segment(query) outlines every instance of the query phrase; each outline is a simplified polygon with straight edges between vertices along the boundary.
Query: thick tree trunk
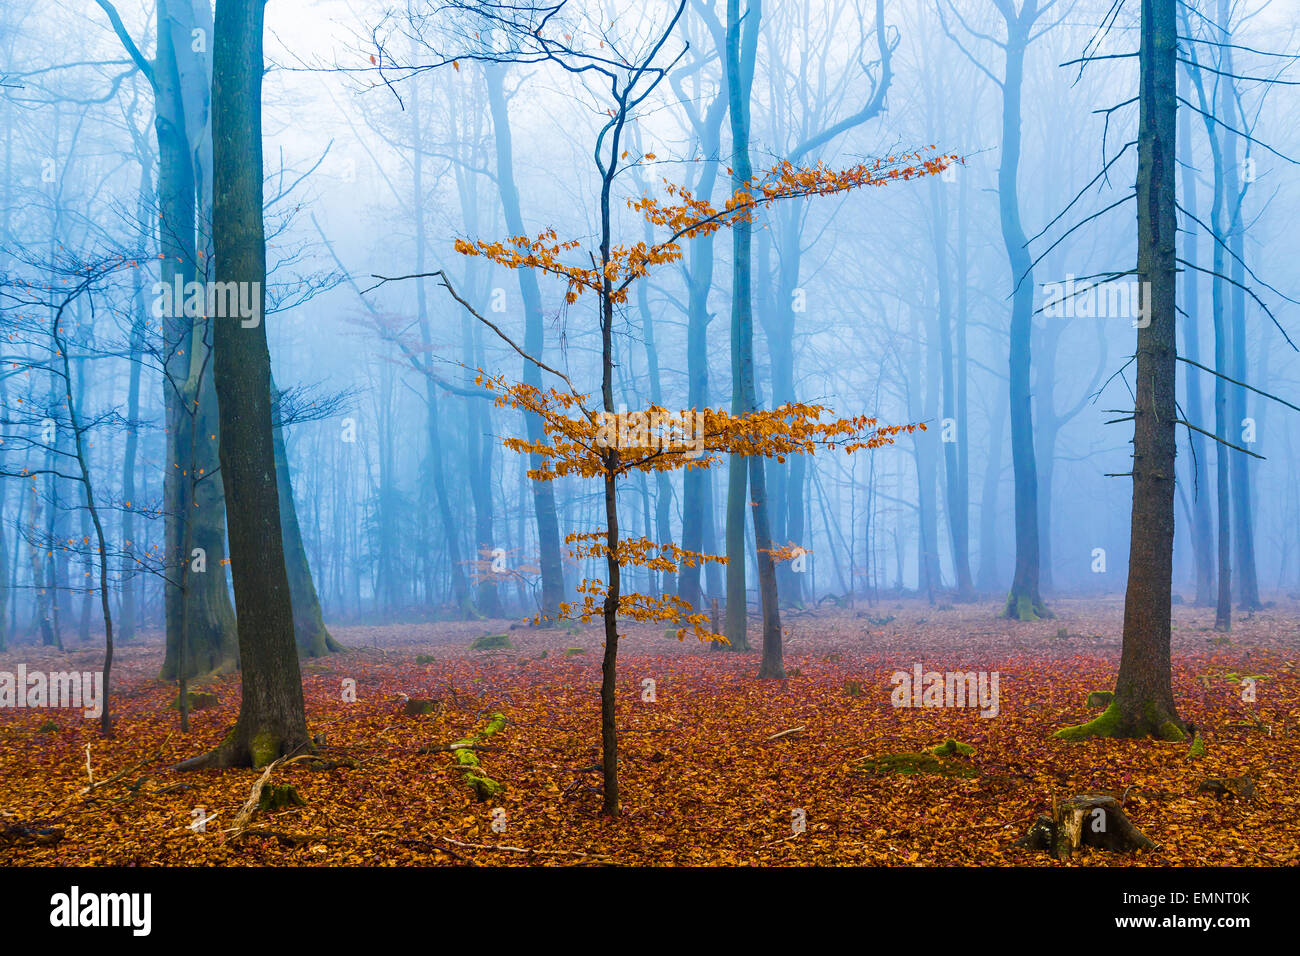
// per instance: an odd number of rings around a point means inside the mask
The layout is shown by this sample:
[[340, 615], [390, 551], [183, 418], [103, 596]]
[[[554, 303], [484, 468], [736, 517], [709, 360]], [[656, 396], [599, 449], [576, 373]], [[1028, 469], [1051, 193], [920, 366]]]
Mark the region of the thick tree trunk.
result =
[[[707, 308], [714, 275], [714, 237], [712, 233], [689, 239], [687, 291], [687, 373], [688, 403], [692, 409], [701, 411], [709, 405], [709, 380], [708, 327], [712, 317]], [[712, 470], [690, 469], [682, 475], [682, 548], [689, 552], [715, 552], [716, 533]], [[700, 153], [704, 158], [693, 194], [706, 201], [711, 200], [719, 168], [721, 127], [728, 101], [721, 90], [715, 96], [697, 128]], [[716, 600], [720, 593], [721, 571], [716, 563], [708, 563], [707, 570], [683, 560], [678, 570], [677, 594], [697, 611], [703, 610], [705, 604], [702, 574], [706, 576], [709, 594]]]
[[[1227, 368], [1230, 346], [1226, 313], [1226, 264], [1224, 245], [1228, 231], [1225, 160], [1218, 122], [1214, 119], [1217, 101], [1207, 93], [1205, 81], [1195, 60], [1188, 60], [1188, 73], [1196, 89], [1212, 158], [1214, 190], [1210, 225], [1215, 239], [1212, 243], [1212, 320], [1214, 331], [1214, 369], [1221, 374], [1215, 377], [1214, 406], [1215, 434], [1220, 440], [1215, 450], [1218, 557], [1215, 630], [1230, 630], [1232, 605], [1232, 533], [1231, 484], [1229, 450], [1221, 441], [1230, 439], [1228, 433], [1228, 386], [1222, 375]], [[1189, 19], [1184, 11], [1184, 23], [1188, 25]]]
[[[466, 450], [469, 467], [474, 478], [470, 483], [475, 515], [475, 542], [477, 559], [481, 562], [490, 560], [494, 546], [493, 454], [496, 442], [489, 437], [489, 414], [485, 408], [486, 402], [473, 398], [467, 400]], [[465, 388], [474, 388], [474, 369], [484, 367], [479, 340], [480, 324], [466, 314], [462, 328], [463, 361], [466, 367]], [[480, 612], [490, 619], [505, 616], [496, 573], [485, 572], [478, 575], [476, 602]]]
[[[799, 281], [801, 246], [800, 218], [796, 204], [789, 204], [770, 219], [769, 228], [761, 233], [760, 288], [768, 288], [764, 278], [769, 271], [766, 236], [779, 224], [779, 242], [776, 296], [767, 300], [759, 311], [767, 341], [771, 367], [772, 408], [795, 401], [794, 336], [795, 317], [794, 300]], [[768, 480], [770, 530], [778, 545], [806, 546], [804, 529], [806, 462], [803, 455], [795, 455], [783, 463], [769, 459], [765, 469]], [[788, 605], [801, 607], [804, 599], [801, 577], [788, 561], [778, 568], [779, 591]]]
[[231, 568], [237, 609], [242, 670], [241, 707], [235, 727], [217, 749], [185, 766], [265, 765], [288, 752], [310, 747], [283, 546], [274, 456], [270, 363], [264, 315], [266, 269], [263, 212], [261, 99], [264, 13], [263, 0], [216, 0], [213, 91], [215, 272], [217, 281], [249, 284], [257, 307], [256, 324], [247, 324], [237, 316], [214, 319], [214, 372], [221, 426], [221, 472], [227, 501]]
[[1176, 405], [1176, 109], [1176, 0], [1143, 0], [1140, 54], [1140, 110], [1138, 148], [1138, 273], [1149, 311], [1138, 331], [1130, 550], [1121, 659], [1113, 700], [1108, 709], [1093, 722], [1057, 732], [1061, 739], [1077, 740], [1091, 736], [1185, 738], [1172, 693], [1170, 648], [1177, 410]]

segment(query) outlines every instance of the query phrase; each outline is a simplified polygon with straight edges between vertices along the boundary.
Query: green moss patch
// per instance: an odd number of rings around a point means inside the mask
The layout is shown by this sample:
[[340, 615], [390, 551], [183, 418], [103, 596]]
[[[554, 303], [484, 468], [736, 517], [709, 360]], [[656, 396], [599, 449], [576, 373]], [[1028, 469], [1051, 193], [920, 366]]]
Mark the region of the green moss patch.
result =
[[450, 745], [457, 768], [463, 772], [465, 781], [473, 790], [478, 801], [484, 801], [505, 791], [504, 785], [484, 773], [477, 753], [473, 747], [502, 730], [507, 722], [507, 718], [501, 712], [493, 712], [484, 728], [480, 731]]
[[969, 778], [978, 776], [978, 770], [972, 765], [960, 759], [952, 759], [951, 755], [966, 757], [974, 753], [974, 748], [950, 739], [926, 752], [908, 752], [863, 758], [857, 765], [862, 772], [874, 774], [932, 775], [936, 776]]
[[930, 749], [930, 753], [940, 757], [955, 756], [972, 757], [976, 749], [971, 745], [958, 741], [953, 738], [949, 738], [942, 743]]

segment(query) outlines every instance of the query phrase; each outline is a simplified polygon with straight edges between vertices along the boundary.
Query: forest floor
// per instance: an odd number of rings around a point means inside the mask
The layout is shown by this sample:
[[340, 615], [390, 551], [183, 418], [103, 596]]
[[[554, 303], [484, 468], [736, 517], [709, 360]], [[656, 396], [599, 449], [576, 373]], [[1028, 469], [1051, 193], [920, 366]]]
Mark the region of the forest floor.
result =
[[[871, 608], [785, 613], [787, 680], [759, 681], [757, 654], [724, 651], [631, 624], [620, 647], [619, 696], [621, 819], [600, 817], [599, 734], [600, 632], [596, 626], [537, 630], [504, 621], [333, 629], [349, 652], [304, 663], [310, 730], [325, 737], [322, 757], [342, 765], [314, 770], [308, 761], [274, 769], [271, 783], [293, 785], [307, 805], [257, 814], [236, 839], [229, 831], [259, 774], [250, 770], [178, 772], [171, 765], [216, 744], [236, 718], [240, 698], [237, 675], [200, 682], [219, 702], [193, 714], [190, 734], [179, 733], [174, 686], [156, 681], [162, 650], [157, 635], [120, 647], [113, 674], [116, 734], [101, 739], [96, 721], [67, 710], [0, 709], [0, 825], [62, 832], [56, 843], [0, 840], [0, 859], [12, 864], [139, 865], [683, 864], [1042, 865], [1049, 858], [1013, 844], [1055, 800], [1095, 790], [1123, 797], [1125, 812], [1158, 847], [1129, 856], [1086, 850], [1073, 861], [1082, 865], [1300, 865], [1300, 604], [1290, 602], [1238, 619], [1230, 637], [1213, 632], [1213, 609], [1175, 606], [1174, 688], [1181, 716], [1199, 729], [1206, 753], [1194, 759], [1187, 743], [1103, 740], [1069, 744], [1050, 739], [1054, 729], [1089, 719], [1088, 692], [1112, 687], [1120, 649], [1121, 601], [1058, 600], [1055, 619], [1031, 623], [1000, 621], [989, 603], [937, 608], [916, 600], [886, 600]], [[968, 708], [891, 706], [891, 673], [924, 670], [998, 672], [1000, 697], [995, 718]], [[479, 803], [449, 751], [420, 752], [472, 736], [499, 710], [507, 723], [477, 751], [483, 773], [504, 785], [502, 794]], [[926, 749], [949, 737], [974, 746], [974, 755], [946, 760], [950, 775], [872, 772], [862, 759]], [[90, 644], [59, 654], [24, 644], [0, 655], [0, 671], [98, 669], [102, 653]], [[1198, 790], [1206, 778], [1248, 778], [1238, 795]], [[475, 637], [508, 633], [510, 649], [470, 650]], [[431, 713], [405, 716], [407, 697], [433, 701]], [[355, 681], [355, 702], [343, 700], [346, 680]], [[1240, 682], [1256, 677], [1253, 703]]]

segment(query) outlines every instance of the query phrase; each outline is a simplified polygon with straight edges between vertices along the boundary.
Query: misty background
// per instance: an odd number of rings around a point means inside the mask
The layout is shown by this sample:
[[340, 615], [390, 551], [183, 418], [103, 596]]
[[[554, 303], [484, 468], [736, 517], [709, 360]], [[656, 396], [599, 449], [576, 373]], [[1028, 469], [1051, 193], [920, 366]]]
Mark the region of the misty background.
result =
[[[942, 176], [769, 208], [756, 223], [754, 249], [755, 373], [761, 407], [793, 399], [927, 429], [874, 452], [768, 465], [774, 541], [804, 549], [807, 562], [782, 568], [784, 602], [867, 601], [906, 591], [938, 603], [975, 596], [1001, 607], [1016, 554], [1007, 359], [1014, 270], [1003, 234], [1005, 204], [1016, 202], [1034, 261], [1031, 384], [1043, 597], [1123, 593], [1128, 546], [1130, 423], [1132, 369], [1136, 314], [1114, 314], [1105, 295], [1050, 309], [1052, 284], [1134, 268], [1134, 205], [1119, 203], [1136, 179], [1136, 102], [1137, 4], [1056, 0], [1034, 25], [1025, 51], [1014, 193], [998, 180], [1004, 149], [1005, 19], [993, 0], [890, 0], [884, 3], [885, 70], [873, 0], [767, 2], [762, 11], [752, 96], [750, 149], [756, 170], [787, 160], [836, 168], [933, 144], [965, 161]], [[285, 394], [284, 452], [305, 556], [327, 622], [378, 622], [538, 613], [539, 531], [525, 459], [500, 447], [502, 437], [526, 433], [520, 412], [495, 406], [473, 383], [477, 370], [519, 378], [521, 358], [466, 314], [436, 282], [378, 280], [445, 269], [459, 293], [519, 343], [527, 334], [521, 275], [454, 252], [454, 240], [512, 236], [500, 164], [506, 131], [523, 232], [589, 241], [598, 232], [593, 139], [606, 114], [599, 84], [543, 64], [406, 68], [433, 59], [414, 39], [405, 4], [274, 1], [268, 4], [265, 127], [269, 335], [275, 383]], [[7, 0], [0, 9], [0, 272], [3, 276], [0, 453], [0, 628], [14, 640], [98, 628], [94, 554], [80, 488], [57, 475], [24, 476], [68, 452], [68, 407], [48, 376], [47, 291], [71, 280], [78, 262], [112, 254], [137, 265], [117, 271], [63, 320], [89, 462], [114, 548], [112, 575], [125, 633], [162, 626], [164, 577], [180, 564], [166, 539], [166, 377], [153, 285], [160, 280], [153, 93], [100, 4]], [[1300, 359], [1281, 331], [1294, 332], [1300, 272], [1288, 235], [1300, 213], [1300, 96], [1287, 71], [1297, 46], [1295, 0], [1199, 2], [1198, 89], [1184, 63], [1179, 94], [1214, 117], [1180, 108], [1180, 202], [1195, 202], [1201, 226], [1184, 219], [1178, 252], [1208, 268], [1216, 245], [1208, 230], [1217, 174], [1241, 253], [1220, 293], [1242, 353], [1226, 373], [1300, 404]], [[1225, 440], [1265, 457], [1261, 461], [1179, 430], [1175, 594], [1209, 601], [1191, 530], [1200, 512], [1213, 530], [1217, 454], [1242, 456], [1260, 601], [1300, 591], [1300, 447], [1293, 410], [1234, 388]], [[691, 0], [671, 42], [685, 53], [637, 114], [630, 149], [650, 156], [618, 179], [616, 236], [638, 242], [646, 225], [624, 200], [664, 194], [665, 179], [723, 201], [730, 153], [719, 2]], [[616, 395], [629, 407], [690, 408], [688, 341], [693, 289], [705, 291], [707, 405], [730, 407], [730, 242], [720, 238], [652, 276], [615, 323]], [[599, 332], [591, 300], [566, 305], [562, 283], [539, 277], [545, 357], [587, 391], [599, 388]], [[688, 521], [681, 474], [624, 481], [619, 504], [627, 533], [681, 540]], [[1180, 281], [1179, 352], [1214, 366], [1213, 277], [1186, 269]], [[568, 477], [552, 483], [560, 536], [602, 525], [599, 483]], [[1178, 402], [1188, 420], [1214, 433], [1213, 376], [1181, 364]], [[669, 5], [585, 2], [582, 10], [632, 35]], [[113, 8], [145, 57], [154, 56], [154, 5], [124, 0]], [[721, 552], [726, 483], [719, 470], [707, 484], [703, 550]], [[601, 563], [564, 561], [566, 598], [582, 578], [601, 578]], [[637, 568], [630, 585], [652, 593], [676, 584]], [[720, 573], [703, 574], [703, 600], [723, 597]], [[959, 593], [960, 553], [967, 554], [972, 589]], [[856, 121], [888, 74], [876, 115]], [[1241, 80], [1217, 75], [1229, 50]]]

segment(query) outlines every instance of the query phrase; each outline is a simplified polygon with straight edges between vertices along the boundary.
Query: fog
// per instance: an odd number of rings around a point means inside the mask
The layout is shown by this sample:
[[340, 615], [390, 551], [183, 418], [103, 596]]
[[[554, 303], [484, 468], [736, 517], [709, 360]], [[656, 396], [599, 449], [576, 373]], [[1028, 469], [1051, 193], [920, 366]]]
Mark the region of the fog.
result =
[[[961, 158], [936, 174], [768, 205], [754, 213], [752, 249], [753, 379], [759, 409], [796, 401], [921, 429], [848, 456], [833, 448], [764, 464], [772, 546], [791, 549], [777, 572], [783, 605], [871, 604], [907, 592], [937, 605], [976, 600], [1002, 611], [1018, 554], [1011, 367], [1014, 294], [1033, 292], [1027, 368], [1042, 599], [1124, 593], [1129, 554], [1134, 349], [1145, 298], [1136, 276], [1137, 3], [1011, 0], [887, 0], [830, 0], [766, 3], [753, 46], [749, 157], [757, 175], [781, 163], [834, 169], [929, 149]], [[580, 243], [566, 260], [582, 264], [602, 235], [597, 135], [612, 113], [608, 81], [541, 57], [511, 63], [454, 3], [270, 2], [263, 101], [268, 336], [301, 547], [327, 625], [545, 615], [538, 495], [528, 459], [502, 442], [528, 435], [523, 412], [496, 404], [477, 375], [559, 385], [522, 359], [512, 342], [599, 398], [602, 342], [596, 297], [567, 302], [564, 279], [456, 252], [456, 240], [494, 242], [515, 235], [513, 202], [526, 234]], [[188, 463], [169, 444], [167, 399], [199, 365], [166, 334], [155, 91], [122, 37], [160, 74], [154, 5], [6, 1], [0, 11], [0, 123], [6, 131], [0, 192], [0, 528], [0, 634], [12, 642], [81, 640], [100, 631], [99, 556], [78, 462], [86, 462], [106, 535], [112, 608], [125, 638], [164, 628], [166, 583], [201, 570], [217, 591], [193, 615], [220, 631], [227, 577], [217, 482], [192, 485], [197, 531], [187, 539], [170, 473], [215, 469], [205, 415], [170, 414], [196, 437]], [[1296, 3], [1201, 0], [1182, 13], [1196, 42], [1179, 43], [1179, 353], [1178, 388], [1178, 431], [1174, 600], [1213, 603], [1223, 475], [1229, 475], [1233, 604], [1248, 609], [1300, 589], [1300, 446], [1293, 403], [1300, 404], [1298, 265], [1288, 236], [1300, 214], [1300, 93], [1294, 83]], [[725, 2], [690, 0], [654, 61], [665, 73], [631, 112], [610, 205], [616, 245], [654, 240], [632, 200], [671, 197], [670, 183], [721, 206], [731, 194], [732, 128], [726, 116]], [[683, 243], [682, 259], [656, 267], [615, 310], [613, 399], [619, 408], [732, 408], [733, 237], [727, 230]], [[726, 554], [727, 465], [708, 471], [699, 512], [687, 505], [692, 471], [636, 472], [618, 484], [623, 533]], [[210, 130], [203, 146], [211, 11], [199, 0], [177, 22], [181, 91], [196, 173], [199, 273], [210, 256]], [[572, 1], [561, 13], [582, 50], [640, 57], [671, 21], [677, 4]], [[573, 474], [552, 482], [565, 599], [605, 570], [599, 557], [572, 558], [564, 537], [605, 527], [601, 482]], [[624, 585], [644, 593], [684, 593], [677, 572], [635, 566]], [[1022, 77], [1008, 78], [1006, 7], [1026, 23]], [[727, 603], [720, 566], [708, 564], [691, 604]], [[748, 524], [748, 604], [760, 606], [752, 522]], [[64, 292], [93, 271], [94, 283], [55, 320]], [[1230, 378], [1216, 427], [1214, 368]], [[529, 325], [528, 272], [540, 321]]]

